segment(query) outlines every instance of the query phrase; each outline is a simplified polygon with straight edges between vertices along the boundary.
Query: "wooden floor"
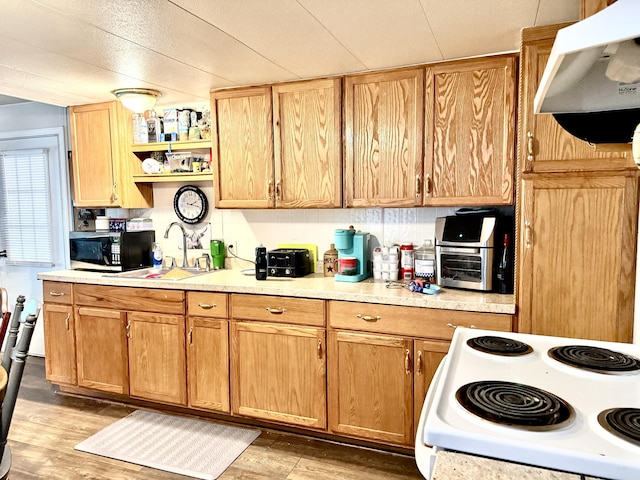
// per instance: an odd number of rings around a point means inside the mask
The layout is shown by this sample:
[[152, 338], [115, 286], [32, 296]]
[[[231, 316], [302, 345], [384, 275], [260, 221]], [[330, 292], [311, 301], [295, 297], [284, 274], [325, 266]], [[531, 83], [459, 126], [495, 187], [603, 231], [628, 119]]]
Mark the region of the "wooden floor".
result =
[[[9, 443], [14, 458], [9, 480], [58, 479], [175, 480], [192, 478], [109, 459], [73, 450], [76, 444], [110, 424], [132, 412], [132, 408], [116, 404], [66, 396], [54, 393], [54, 388], [45, 380], [43, 358], [29, 357], [26, 367], [9, 435]], [[369, 480], [410, 479], [422, 479], [412, 457], [344, 445], [276, 431], [263, 430], [263, 434], [218, 478], [227, 480], [288, 479], [292, 480], [313, 479], [365, 479]]]

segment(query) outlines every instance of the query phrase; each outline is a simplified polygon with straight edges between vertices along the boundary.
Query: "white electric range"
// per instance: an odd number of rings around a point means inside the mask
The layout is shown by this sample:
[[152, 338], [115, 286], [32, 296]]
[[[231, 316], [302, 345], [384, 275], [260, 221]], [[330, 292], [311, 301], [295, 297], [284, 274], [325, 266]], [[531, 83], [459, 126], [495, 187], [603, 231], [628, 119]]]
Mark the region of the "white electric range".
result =
[[424, 403], [416, 438], [416, 461], [422, 474], [429, 479], [436, 452], [441, 448], [569, 472], [619, 480], [640, 480], [640, 345], [457, 328], [448, 353], [435, 375]]

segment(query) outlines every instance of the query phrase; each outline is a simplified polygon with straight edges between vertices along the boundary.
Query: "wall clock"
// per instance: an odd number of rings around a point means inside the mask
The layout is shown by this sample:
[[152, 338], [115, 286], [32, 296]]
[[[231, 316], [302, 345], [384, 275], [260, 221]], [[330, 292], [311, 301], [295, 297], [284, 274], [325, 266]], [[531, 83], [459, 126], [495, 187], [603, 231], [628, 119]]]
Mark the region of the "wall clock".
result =
[[188, 224], [195, 224], [201, 222], [207, 214], [208, 208], [208, 203], [207, 198], [203, 191], [197, 187], [190, 185], [186, 185], [179, 188], [174, 197], [174, 209], [176, 214], [181, 221]]

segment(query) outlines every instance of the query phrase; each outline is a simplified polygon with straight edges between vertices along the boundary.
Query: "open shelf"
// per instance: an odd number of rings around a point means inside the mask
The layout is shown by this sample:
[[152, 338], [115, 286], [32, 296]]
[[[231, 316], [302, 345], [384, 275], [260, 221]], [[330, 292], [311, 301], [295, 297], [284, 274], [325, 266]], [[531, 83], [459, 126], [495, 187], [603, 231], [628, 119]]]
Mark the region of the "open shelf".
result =
[[210, 172], [205, 172], [203, 173], [180, 173], [158, 174], [139, 174], [133, 175], [134, 181], [136, 183], [153, 183], [176, 182], [199, 182], [206, 181], [213, 182], [213, 174]]
[[171, 145], [171, 150], [183, 150], [196, 149], [211, 148], [212, 144], [211, 140], [176, 141], [172, 142], [162, 142], [134, 144], [130, 148], [134, 153], [158, 151], [169, 151], [169, 145]]

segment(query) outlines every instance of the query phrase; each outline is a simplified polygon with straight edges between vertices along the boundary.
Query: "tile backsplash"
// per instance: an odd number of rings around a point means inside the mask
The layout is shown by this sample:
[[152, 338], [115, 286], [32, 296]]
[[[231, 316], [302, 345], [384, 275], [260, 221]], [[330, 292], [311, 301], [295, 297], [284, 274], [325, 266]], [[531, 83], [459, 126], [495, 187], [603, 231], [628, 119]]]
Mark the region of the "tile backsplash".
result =
[[[204, 222], [194, 226], [185, 226], [188, 233], [199, 239], [201, 248], [189, 249], [188, 256], [191, 265], [195, 258], [208, 251], [209, 239], [222, 239], [226, 245], [234, 244], [237, 256], [254, 261], [254, 248], [262, 243], [269, 250], [277, 247], [279, 243], [294, 243], [317, 244], [319, 257], [331, 246], [335, 229], [353, 227], [371, 234], [371, 248], [384, 244], [398, 244], [409, 241], [418, 247], [427, 239], [434, 239], [436, 217], [454, 214], [457, 207], [334, 209], [293, 209], [289, 210], [215, 209], [213, 205], [214, 192], [213, 187], [207, 184], [197, 184], [209, 198], [209, 211]], [[182, 243], [178, 228], [171, 229], [169, 239], [164, 239], [164, 233], [169, 224], [177, 219], [173, 209], [173, 198], [180, 184], [168, 183], [154, 184], [154, 208], [141, 210], [107, 210], [107, 216], [149, 217], [153, 219], [157, 242], [162, 242], [164, 255], [182, 259]], [[248, 266], [248, 264], [227, 259], [234, 266]]]

